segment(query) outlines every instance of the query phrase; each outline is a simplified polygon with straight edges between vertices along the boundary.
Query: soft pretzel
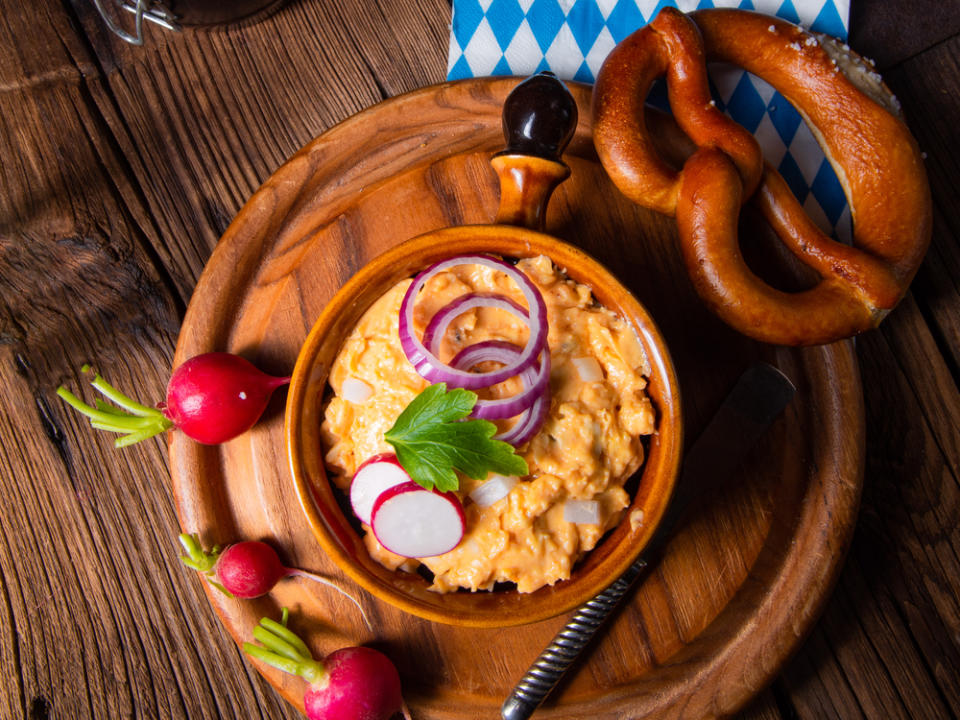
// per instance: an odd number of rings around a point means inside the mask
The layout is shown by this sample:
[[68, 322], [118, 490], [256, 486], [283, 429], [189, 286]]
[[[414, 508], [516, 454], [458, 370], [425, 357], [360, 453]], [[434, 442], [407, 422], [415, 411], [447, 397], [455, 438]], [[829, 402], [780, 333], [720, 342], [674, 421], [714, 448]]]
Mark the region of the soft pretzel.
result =
[[[848, 337], [877, 325], [902, 298], [930, 242], [932, 210], [928, 183], [918, 147], [899, 115], [895, 99], [862, 60], [832, 38], [811, 34], [791, 24], [749, 11], [713, 9], [686, 14], [665, 7], [652, 22], [623, 41], [611, 52], [599, 73], [593, 95], [595, 145], [603, 165], [619, 189], [633, 201], [676, 218], [683, 258], [699, 295], [724, 321], [748, 336], [774, 344], [811, 345]], [[767, 81], [793, 104], [819, 141], [847, 196], [853, 220], [853, 246], [831, 240], [809, 219], [781, 176], [765, 162], [754, 136], [719, 111], [711, 100], [705, 67], [707, 59], [733, 63]], [[813, 288], [792, 293], [775, 289], [753, 273], [744, 262], [738, 242], [739, 207], [751, 197], [788, 249], [821, 277]], [[665, 75], [674, 119], [698, 147], [678, 172], [659, 157], [645, 126], [644, 104], [654, 79]]]

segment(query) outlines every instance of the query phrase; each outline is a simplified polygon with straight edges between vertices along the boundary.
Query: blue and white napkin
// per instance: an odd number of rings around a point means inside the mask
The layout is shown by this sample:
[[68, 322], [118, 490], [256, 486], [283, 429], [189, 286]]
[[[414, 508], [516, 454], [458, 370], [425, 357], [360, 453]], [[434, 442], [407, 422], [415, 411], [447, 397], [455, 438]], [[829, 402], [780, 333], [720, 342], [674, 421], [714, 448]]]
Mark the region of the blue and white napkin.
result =
[[[617, 43], [654, 18], [662, 7], [670, 5], [686, 11], [709, 7], [737, 7], [766, 13], [845, 40], [848, 33], [849, 0], [614, 0], [453, 0], [448, 66], [448, 80], [494, 75], [526, 76], [546, 69], [555, 72], [561, 79], [592, 83], [604, 59]], [[767, 161], [779, 170], [810, 216], [825, 231], [845, 241], [851, 237], [850, 212], [841, 186], [815, 139], [795, 109], [766, 82], [742, 70], [718, 65], [709, 68], [717, 104], [758, 138]], [[663, 104], [665, 99], [650, 98], [652, 103]]]

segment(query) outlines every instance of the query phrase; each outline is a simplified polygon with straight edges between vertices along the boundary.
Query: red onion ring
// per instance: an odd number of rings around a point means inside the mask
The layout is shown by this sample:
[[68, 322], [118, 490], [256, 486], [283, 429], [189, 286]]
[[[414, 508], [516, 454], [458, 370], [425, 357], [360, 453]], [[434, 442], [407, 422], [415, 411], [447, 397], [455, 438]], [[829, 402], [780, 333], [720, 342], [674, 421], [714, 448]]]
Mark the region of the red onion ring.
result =
[[[438, 262], [417, 275], [405, 294], [401, 303], [399, 321], [399, 335], [402, 349], [409, 360], [419, 374], [431, 383], [445, 382], [448, 386], [472, 390], [496, 384], [518, 374], [535, 363], [546, 344], [547, 332], [546, 307], [540, 292], [524, 274], [505, 261], [488, 255], [464, 255]], [[417, 338], [413, 330], [413, 309], [417, 297], [428, 280], [443, 271], [464, 264], [478, 264], [507, 274], [517, 285], [525, 297], [528, 307], [530, 333], [526, 344], [513, 362], [493, 371], [482, 373], [473, 373], [454, 368], [444, 363]]]
[[533, 405], [522, 413], [515, 424], [502, 433], [495, 435], [494, 438], [505, 442], [516, 447], [522, 446], [536, 435], [546, 418], [549, 407], [549, 393], [545, 392], [536, 398]]
[[[528, 311], [506, 296], [493, 293], [468, 293], [455, 299], [436, 312], [429, 322], [424, 332], [422, 343], [433, 355], [438, 355], [440, 344], [451, 322], [458, 316], [475, 308], [497, 308], [508, 312], [521, 319], [530, 328], [530, 323]], [[450, 365], [457, 367], [452, 361]]]
[[[471, 414], [473, 417], [489, 420], [513, 417], [529, 410], [538, 398], [547, 392], [550, 373], [550, 357], [548, 352], [543, 354], [542, 360], [518, 374], [524, 389], [510, 397], [492, 400], [478, 399]], [[468, 369], [481, 362], [492, 361], [507, 364], [520, 355], [521, 348], [509, 342], [491, 340], [477, 343], [461, 350], [449, 364], [456, 369]]]

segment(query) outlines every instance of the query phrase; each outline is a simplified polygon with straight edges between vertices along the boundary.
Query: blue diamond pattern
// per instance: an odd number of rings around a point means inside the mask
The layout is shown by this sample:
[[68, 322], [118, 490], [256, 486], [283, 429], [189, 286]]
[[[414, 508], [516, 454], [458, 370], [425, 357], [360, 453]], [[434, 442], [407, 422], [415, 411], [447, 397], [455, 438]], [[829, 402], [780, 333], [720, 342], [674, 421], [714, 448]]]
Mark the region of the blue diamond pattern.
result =
[[836, 225], [846, 205], [846, 199], [841, 185], [831, 166], [825, 162], [821, 166], [811, 186], [811, 192], [823, 210], [832, 225]]
[[565, 21], [565, 15], [555, 0], [535, 0], [527, 14], [527, 20], [542, 52], [546, 53]]
[[448, 72], [448, 80], [459, 80], [469, 78], [473, 76], [473, 73], [464, 55], [461, 55]]
[[783, 141], [787, 146], [792, 141], [796, 132], [802, 121], [802, 117], [796, 110], [780, 93], [776, 92], [768, 105], [767, 110], [771, 121]]
[[452, 17], [452, 32], [461, 48], [466, 48], [468, 44], [484, 17], [484, 11], [476, 0], [457, 0]]
[[493, 70], [491, 74], [495, 76], [508, 76], [514, 74], [512, 69], [504, 56], [503, 56]]
[[801, 203], [805, 201], [809, 191], [806, 181], [798, 165], [791, 154], [788, 152], [783, 159], [777, 169], [783, 177], [793, 193]]
[[523, 20], [524, 14], [517, 0], [493, 0], [486, 13], [486, 17], [501, 49], [506, 49]]
[[620, 0], [611, 12], [607, 19], [607, 26], [615, 43], [620, 42], [645, 24], [646, 20], [634, 0]]
[[586, 62], [583, 62], [574, 76], [572, 80], [589, 84], [593, 82], [595, 79], [592, 72]]
[[[567, 15], [567, 23], [582, 53], [586, 55], [594, 44], [604, 25], [604, 20], [595, 0], [577, 0]], [[587, 68], [591, 81], [592, 75]]]
[[846, 24], [839, 14], [835, 5], [831, 2], [827, 2], [811, 26], [812, 30], [836, 37], [846, 40], [847, 36], [847, 31]]
[[744, 127], [752, 132], [758, 127], [766, 111], [766, 105], [754, 86], [748, 74], [744, 73], [741, 78], [728, 103], [727, 108], [731, 116], [737, 119]]
[[802, 21], [798, 13], [791, 0], [786, 0], [778, 9], [776, 15], [780, 18], [792, 23], [798, 24]]
[[[666, 6], [677, 7], [677, 0], [659, 0], [650, 11], [650, 0], [617, 0], [611, 9], [612, 0], [525, 0], [452, 0], [451, 37], [447, 76], [452, 81], [476, 75], [469, 63], [486, 68], [500, 55], [491, 73], [497, 76], [549, 70], [557, 71], [545, 57], [549, 49], [555, 62], [562, 62], [568, 79], [591, 84], [602, 60], [602, 53], [650, 21]], [[824, 158], [817, 167], [809, 132], [797, 133], [803, 121], [798, 112], [776, 91], [769, 103], [744, 72], [725, 106], [713, 82], [710, 89], [718, 107], [752, 131], [768, 122], [760, 137], [783, 143], [767, 156], [779, 157], [786, 146], [787, 150], [777, 168], [801, 203], [816, 201], [829, 221], [835, 225], [845, 214], [846, 200], [835, 174]], [[850, 0], [784, 0], [776, 9], [777, 17], [846, 40]], [[665, 81], [656, 81], [646, 102], [668, 110]], [[474, 38], [484, 18], [489, 25], [495, 47], [482, 47]], [[683, 9], [714, 7], [718, 0], [685, 0]], [[809, 169], [817, 168], [813, 181], [808, 184], [795, 158], [814, 161], [803, 163]], [[755, 0], [738, 0], [737, 7], [755, 11]], [[516, 34], [525, 21], [531, 32]], [[569, 40], [556, 42], [562, 30]], [[726, 0], [718, 4], [726, 7], [732, 4]], [[601, 8], [610, 9], [605, 19]], [[768, 132], [771, 123], [777, 134]], [[536, 43], [528, 42], [531, 33]]]

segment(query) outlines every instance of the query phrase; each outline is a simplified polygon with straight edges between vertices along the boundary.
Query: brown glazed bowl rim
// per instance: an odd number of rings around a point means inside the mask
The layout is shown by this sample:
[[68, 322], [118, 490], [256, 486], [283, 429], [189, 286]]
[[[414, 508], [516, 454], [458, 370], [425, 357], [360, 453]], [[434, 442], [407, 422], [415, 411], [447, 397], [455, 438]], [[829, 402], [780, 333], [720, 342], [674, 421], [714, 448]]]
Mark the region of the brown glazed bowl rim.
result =
[[[683, 443], [680, 396], [675, 368], [659, 328], [644, 307], [606, 268], [579, 248], [539, 232], [519, 227], [494, 224], [445, 228], [405, 241], [373, 259], [343, 285], [322, 311], [301, 348], [288, 391], [285, 418], [286, 445], [295, 490], [312, 533], [325, 552], [344, 573], [377, 598], [421, 618], [457, 626], [500, 627], [520, 625], [547, 619], [571, 610], [594, 597], [624, 573], [649, 542], [666, 509], [677, 477]], [[637, 490], [621, 522], [575, 565], [570, 578], [530, 593], [500, 590], [440, 594], [428, 590], [428, 583], [418, 574], [387, 570], [373, 560], [337, 500], [337, 492], [327, 478], [320, 435], [322, 405], [329, 369], [348, 333], [373, 302], [396, 283], [442, 259], [478, 251], [514, 258], [546, 255], [571, 278], [590, 287], [596, 300], [632, 323], [651, 364], [648, 391], [657, 411], [657, 430], [649, 440]], [[636, 510], [642, 511], [642, 523], [634, 524], [629, 519]]]

